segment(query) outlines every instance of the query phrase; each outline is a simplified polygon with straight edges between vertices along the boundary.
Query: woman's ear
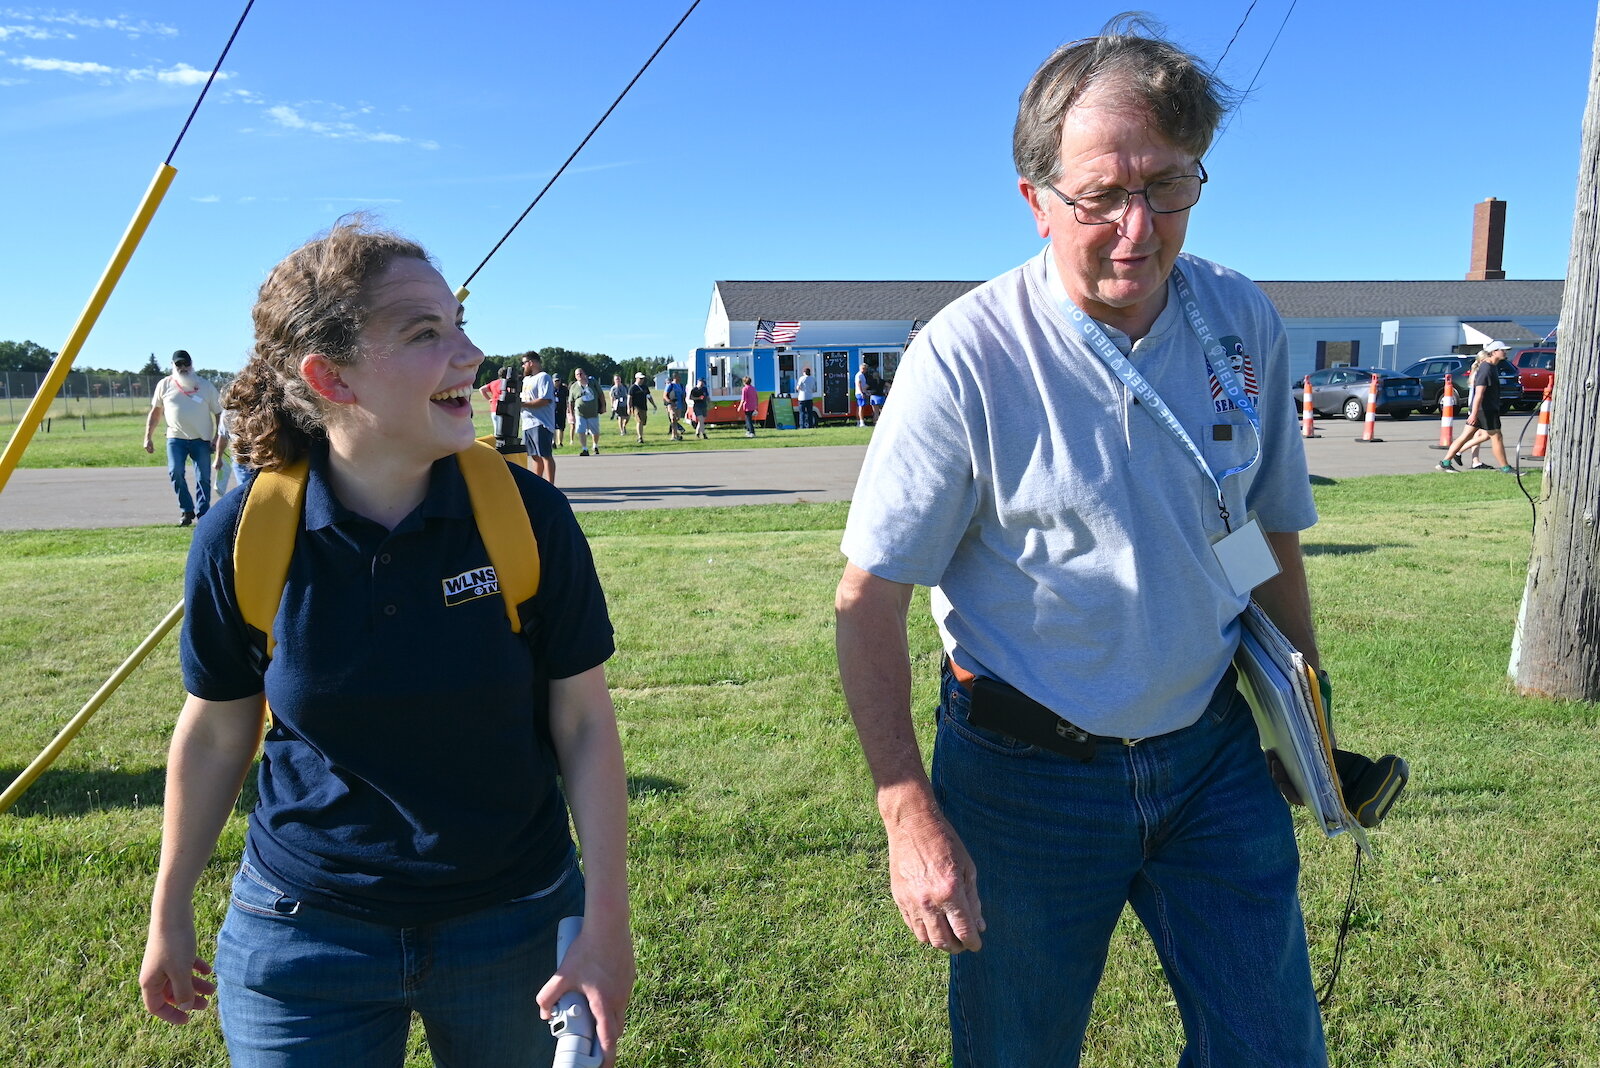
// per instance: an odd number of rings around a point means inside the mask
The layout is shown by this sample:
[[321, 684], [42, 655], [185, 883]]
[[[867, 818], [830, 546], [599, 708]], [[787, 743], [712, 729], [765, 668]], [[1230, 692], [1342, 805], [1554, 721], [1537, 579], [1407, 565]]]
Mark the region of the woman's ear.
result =
[[322, 399], [335, 404], [350, 404], [355, 402], [355, 395], [343, 378], [337, 365], [319, 352], [303, 356], [298, 367], [302, 378]]

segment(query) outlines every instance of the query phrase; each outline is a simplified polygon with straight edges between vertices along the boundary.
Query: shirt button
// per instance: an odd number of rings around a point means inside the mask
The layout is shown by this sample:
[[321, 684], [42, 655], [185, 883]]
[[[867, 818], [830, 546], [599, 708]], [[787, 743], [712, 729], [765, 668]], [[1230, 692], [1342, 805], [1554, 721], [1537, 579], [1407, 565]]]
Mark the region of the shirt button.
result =
[[391, 561], [391, 555], [387, 553], [382, 553], [378, 559], [380, 564], [388, 565]]
[[387, 616], [392, 616], [396, 615], [398, 610], [396, 605], [391, 604], [384, 607], [384, 614]]

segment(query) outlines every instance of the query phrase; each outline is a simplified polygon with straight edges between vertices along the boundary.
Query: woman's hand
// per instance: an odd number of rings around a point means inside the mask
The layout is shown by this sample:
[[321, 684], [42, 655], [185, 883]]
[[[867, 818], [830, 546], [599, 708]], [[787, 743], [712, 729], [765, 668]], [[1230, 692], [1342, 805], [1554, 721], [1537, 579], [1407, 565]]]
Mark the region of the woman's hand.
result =
[[186, 1024], [191, 1012], [205, 1010], [217, 987], [207, 977], [213, 972], [209, 963], [196, 955], [196, 940], [192, 909], [179, 916], [152, 919], [149, 939], [140, 972], [139, 983], [145, 1008], [157, 1018], [174, 1025]]
[[604, 1055], [603, 1068], [611, 1068], [615, 1063], [617, 1042], [623, 1032], [625, 1012], [636, 977], [631, 933], [625, 924], [602, 924], [597, 921], [586, 925], [571, 946], [561, 964], [537, 996], [542, 1018], [549, 1019], [563, 995], [574, 991], [585, 998], [595, 1019], [596, 1038]]

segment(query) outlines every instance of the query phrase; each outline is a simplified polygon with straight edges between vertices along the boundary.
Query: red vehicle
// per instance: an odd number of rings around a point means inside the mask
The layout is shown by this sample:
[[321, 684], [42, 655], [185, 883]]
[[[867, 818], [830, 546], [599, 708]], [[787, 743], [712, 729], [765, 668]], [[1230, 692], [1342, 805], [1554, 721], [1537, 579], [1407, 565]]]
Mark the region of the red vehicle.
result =
[[1531, 398], [1536, 402], [1541, 399], [1553, 375], [1556, 353], [1555, 348], [1528, 348], [1515, 351], [1508, 362], [1517, 369], [1525, 397]]

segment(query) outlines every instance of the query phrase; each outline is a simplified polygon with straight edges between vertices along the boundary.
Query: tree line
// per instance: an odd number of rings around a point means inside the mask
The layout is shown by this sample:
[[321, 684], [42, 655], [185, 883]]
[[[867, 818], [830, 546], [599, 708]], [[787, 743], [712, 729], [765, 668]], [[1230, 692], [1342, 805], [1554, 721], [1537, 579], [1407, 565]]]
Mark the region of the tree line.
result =
[[[583, 353], [552, 345], [536, 350], [541, 357], [543, 370], [570, 382], [579, 366], [603, 384], [609, 385], [615, 375], [621, 375], [624, 383], [630, 383], [635, 373], [642, 372], [652, 381], [670, 362], [666, 357], [635, 357], [618, 361], [603, 353]], [[59, 353], [30, 341], [0, 341], [0, 372], [47, 373]], [[481, 385], [498, 376], [500, 368], [507, 366], [519, 367], [523, 353], [486, 357], [479, 371], [477, 384]], [[109, 368], [74, 367], [76, 373], [111, 375], [131, 374], [157, 376], [167, 373], [153, 355], [140, 370], [133, 372]], [[214, 381], [232, 379], [233, 373], [198, 368], [196, 373]]]
[[[635, 373], [642, 372], [651, 380], [665, 369], [670, 361], [664, 357], [633, 357], [618, 361], [605, 354], [579, 352], [556, 346], [547, 346], [533, 351], [540, 356], [543, 371], [569, 382], [573, 380], [575, 371], [581, 366], [590, 377], [605, 385], [610, 385], [614, 376], [620, 375], [624, 383], [631, 383]], [[523, 352], [513, 354], [487, 356], [479, 370], [477, 384], [482, 385], [499, 376], [500, 368], [510, 366], [519, 370]]]

